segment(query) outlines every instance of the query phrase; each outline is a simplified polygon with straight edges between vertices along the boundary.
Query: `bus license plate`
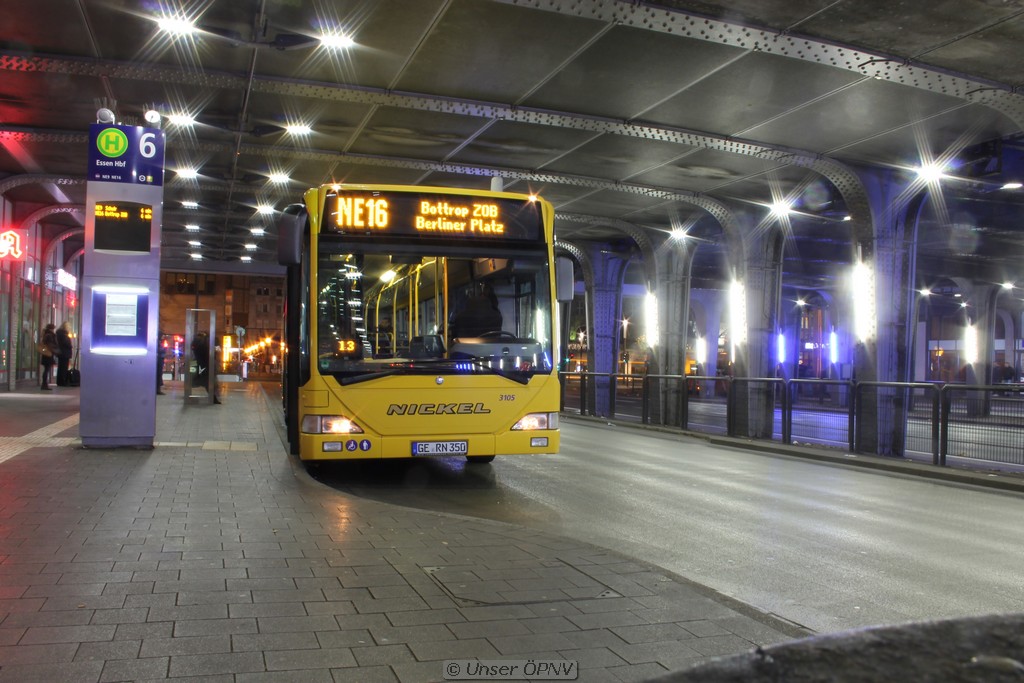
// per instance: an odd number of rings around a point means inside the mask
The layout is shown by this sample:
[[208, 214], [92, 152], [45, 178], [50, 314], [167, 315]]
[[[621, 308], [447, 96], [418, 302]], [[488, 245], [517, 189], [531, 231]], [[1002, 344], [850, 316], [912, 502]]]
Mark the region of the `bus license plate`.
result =
[[468, 452], [468, 441], [427, 441], [425, 442], [412, 442], [412, 453], [414, 456], [421, 455], [466, 455]]

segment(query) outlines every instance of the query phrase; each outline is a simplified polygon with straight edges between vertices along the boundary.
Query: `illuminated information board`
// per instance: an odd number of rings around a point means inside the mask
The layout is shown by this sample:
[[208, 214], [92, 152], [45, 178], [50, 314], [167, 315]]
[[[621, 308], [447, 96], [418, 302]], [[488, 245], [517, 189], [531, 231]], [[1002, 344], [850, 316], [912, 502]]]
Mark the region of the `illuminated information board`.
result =
[[153, 210], [151, 205], [133, 202], [115, 201], [104, 201], [95, 203], [95, 249], [99, 250], [150, 253], [151, 231], [153, 219]]
[[359, 343], [353, 339], [342, 339], [337, 342], [337, 354], [341, 356], [351, 356], [358, 355], [361, 349]]
[[325, 208], [327, 229], [344, 234], [363, 235], [492, 240], [536, 241], [543, 238], [541, 206], [537, 201], [468, 195], [354, 190], [328, 193]]

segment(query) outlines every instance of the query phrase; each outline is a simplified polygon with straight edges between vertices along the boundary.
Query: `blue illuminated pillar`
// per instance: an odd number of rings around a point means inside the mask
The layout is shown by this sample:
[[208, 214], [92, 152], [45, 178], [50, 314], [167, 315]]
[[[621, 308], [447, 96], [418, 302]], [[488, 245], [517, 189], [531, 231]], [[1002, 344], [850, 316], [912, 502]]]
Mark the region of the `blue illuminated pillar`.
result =
[[155, 128], [97, 123], [90, 127], [82, 304], [80, 434], [85, 447], [152, 447], [155, 433], [156, 353], [159, 313], [160, 236], [163, 194], [164, 132]]
[[[621, 315], [622, 285], [628, 256], [611, 255], [597, 246], [589, 250], [594, 274], [594, 283], [589, 302], [592, 307], [593, 332], [591, 336], [592, 360], [591, 371], [597, 373], [616, 373], [618, 366], [618, 358], [624, 348], [619, 345], [622, 336]], [[592, 384], [594, 415], [608, 417], [612, 415], [613, 409], [611, 398], [611, 379], [606, 376], [596, 378]]]
[[[909, 382], [912, 378], [911, 354], [916, 271], [917, 234], [920, 218], [927, 201], [925, 186], [916, 185], [897, 171], [875, 171], [861, 170], [859, 174], [865, 186], [871, 210], [873, 231], [871, 236], [860, 235], [854, 269], [863, 268], [870, 274], [870, 287], [864, 286], [865, 279], [855, 274], [856, 290], [850, 294], [854, 302], [853, 341], [854, 374], [857, 381]], [[903, 457], [909, 404], [903, 391], [861, 390], [856, 423], [856, 447], [859, 452]], [[865, 326], [858, 319], [863, 312], [874, 318], [873, 324]], [[864, 306], [867, 293], [872, 300]]]
[[[779, 301], [782, 275], [783, 234], [779, 231], [761, 235], [747, 242], [747, 260], [742, 293], [745, 298], [745, 343], [737, 345], [737, 356], [734, 368], [737, 377], [771, 377], [775, 375]], [[733, 405], [736, 412], [733, 423], [734, 435], [758, 438], [771, 438], [774, 430], [774, 408], [776, 401], [776, 387], [763, 382], [740, 382], [733, 385]], [[730, 335], [737, 333], [730, 328]]]

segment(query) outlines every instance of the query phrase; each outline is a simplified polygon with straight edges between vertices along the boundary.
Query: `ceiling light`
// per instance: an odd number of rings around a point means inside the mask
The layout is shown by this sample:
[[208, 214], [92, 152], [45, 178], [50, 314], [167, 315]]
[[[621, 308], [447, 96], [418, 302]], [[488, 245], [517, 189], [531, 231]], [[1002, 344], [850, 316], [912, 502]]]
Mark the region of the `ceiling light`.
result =
[[185, 230], [189, 232], [197, 232], [201, 229], [199, 225], [193, 224], [189, 224], [185, 226]]
[[189, 240], [188, 243], [190, 246], [197, 247], [201, 246], [201, 242], [199, 241], [193, 240]]
[[197, 170], [193, 168], [180, 168], [175, 171], [177, 176], [178, 177], [184, 179], [193, 179], [197, 178], [199, 174]]
[[969, 364], [974, 364], [978, 362], [979, 355], [978, 334], [977, 326], [969, 325], [964, 329], [964, 361]]
[[188, 35], [195, 32], [196, 29], [192, 21], [181, 17], [163, 17], [157, 21], [158, 27], [165, 32], [175, 36], [179, 36]]
[[174, 113], [167, 115], [168, 122], [173, 125], [180, 126], [190, 126], [195, 123], [195, 119], [192, 115], [183, 113], [173, 114]]
[[697, 337], [694, 346], [694, 359], [697, 363], [701, 364], [705, 363], [707, 355], [707, 341], [702, 337]]
[[355, 41], [350, 37], [342, 33], [336, 34], [324, 34], [319, 37], [321, 46], [334, 49], [344, 49], [349, 48], [355, 45]]
[[186, 208], [195, 209], [199, 206], [197, 202], [190, 200], [180, 202], [182, 207]]
[[1012, 290], [1014, 287], [1014, 282], [1006, 281], [1008, 282], [1003, 282], [1001, 286], [1005, 290]]
[[191, 253], [190, 256], [193, 260], [202, 260], [202, 254], [198, 253]]
[[1024, 185], [1020, 182], [1009, 182], [1004, 184], [1001, 189], [1006, 190], [1010, 190], [1021, 189]]
[[290, 181], [290, 177], [286, 174], [280, 173], [274, 173], [269, 176], [269, 180], [274, 183], [286, 183]]
[[252, 257], [247, 255], [244, 255], [239, 258], [243, 262], [247, 262], [247, 263], [252, 261]]
[[851, 219], [853, 218], [849, 215], [845, 215], [842, 219], [844, 222], [853, 220]]
[[257, 206], [257, 211], [261, 214], [270, 214], [274, 213], [274, 207], [270, 205], [264, 205], [266, 204]]
[[677, 241], [681, 241], [685, 240], [689, 236], [686, 230], [682, 228], [673, 228], [671, 231], [671, 238]]
[[928, 288], [923, 288], [918, 292], [923, 296], [928, 296], [931, 294], [931, 290]]
[[870, 339], [874, 339], [877, 331], [877, 311], [875, 299], [875, 275], [871, 266], [865, 262], [859, 261], [854, 264], [852, 281], [854, 296], [854, 328], [856, 339], [860, 342], [866, 342]]
[[264, 236], [265, 232], [264, 228], [259, 227], [255, 227], [250, 229], [251, 234], [254, 236]]
[[779, 217], [788, 215], [791, 210], [791, 203], [784, 201], [776, 201], [769, 207], [772, 214]]
[[397, 273], [393, 270], [388, 270], [381, 274], [380, 279], [383, 282], [387, 283], [392, 281], [395, 277]]
[[245, 249], [250, 250], [250, 251], [255, 250], [258, 248], [256, 244], [252, 243], [247, 243], [244, 245]]
[[295, 135], [307, 135], [311, 133], [313, 129], [309, 126], [304, 124], [292, 124], [285, 127], [285, 128], [288, 133]]
[[936, 164], [921, 164], [923, 165], [915, 169], [919, 178], [923, 181], [929, 183], [938, 183], [942, 178], [946, 177], [941, 166]]

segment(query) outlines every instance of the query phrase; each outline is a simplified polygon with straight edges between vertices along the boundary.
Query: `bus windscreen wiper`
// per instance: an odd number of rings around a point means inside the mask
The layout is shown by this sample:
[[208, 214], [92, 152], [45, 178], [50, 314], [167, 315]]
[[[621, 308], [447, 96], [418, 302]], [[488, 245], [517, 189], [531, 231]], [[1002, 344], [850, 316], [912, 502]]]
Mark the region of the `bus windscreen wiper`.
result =
[[339, 383], [343, 386], [359, 383], [383, 377], [396, 375], [404, 373], [405, 368], [399, 367], [389, 367], [388, 369], [372, 372], [368, 372], [355, 375], [347, 376], [340, 378]]
[[520, 370], [507, 370], [489, 365], [486, 361], [501, 358], [501, 356], [475, 356], [456, 359], [445, 359], [441, 358], [431, 359], [421, 359], [410, 362], [409, 369], [422, 368], [432, 372], [440, 367], [457, 370], [464, 368], [483, 371], [489, 374], [495, 374], [524, 385], [528, 384], [530, 377]]
[[346, 386], [385, 377], [403, 374], [418, 374], [417, 371], [432, 372], [440, 368], [457, 370], [464, 366], [491, 374], [495, 374], [524, 385], [528, 384], [530, 378], [521, 370], [506, 370], [488, 365], [487, 360], [501, 359], [501, 356], [484, 356], [461, 359], [420, 359], [391, 363], [387, 368], [381, 370], [342, 377], [338, 380], [342, 386]]
[[488, 361], [501, 360], [505, 356], [497, 355], [490, 355], [488, 356], [474, 356], [462, 359], [442, 359], [442, 362], [452, 365], [456, 368], [461, 364], [468, 364], [472, 367], [516, 382], [525, 385], [529, 383], [530, 377], [524, 371], [515, 369], [511, 370], [505, 370], [500, 367], [495, 367], [489, 364]]

